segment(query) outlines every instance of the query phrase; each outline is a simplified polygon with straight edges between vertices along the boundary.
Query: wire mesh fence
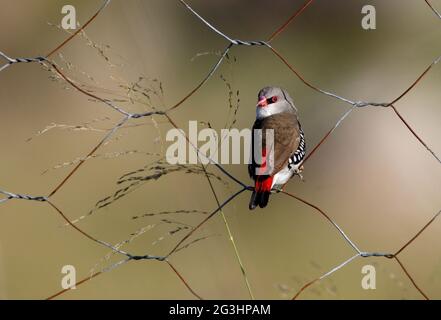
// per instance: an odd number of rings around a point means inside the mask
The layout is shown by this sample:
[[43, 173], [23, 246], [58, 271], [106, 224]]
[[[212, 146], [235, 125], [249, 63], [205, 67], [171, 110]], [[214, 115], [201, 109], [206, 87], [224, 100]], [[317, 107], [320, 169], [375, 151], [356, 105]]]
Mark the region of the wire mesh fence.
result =
[[[199, 92], [225, 62], [236, 47], [245, 46], [249, 50], [268, 50], [297, 78], [316, 93], [350, 106], [332, 127], [307, 155], [304, 162], [308, 161], [346, 119], [352, 113], [361, 108], [386, 108], [392, 110], [397, 119], [409, 132], [409, 138], [413, 137], [435, 161], [441, 164], [441, 160], [437, 154], [403, 115], [399, 112], [398, 107], [401, 100], [412, 91], [417, 90], [417, 86], [440, 61], [441, 56], [435, 58], [416, 78], [401, 94], [386, 101], [370, 101], [352, 100], [321, 88], [309, 80], [273, 46], [273, 40], [282, 36], [293, 22], [306, 11], [320, 5], [320, 1], [307, 0], [265, 40], [249, 40], [235, 39], [221, 31], [200, 14], [187, 2], [180, 0], [183, 8], [208, 29], [226, 42], [225, 48], [218, 54], [218, 58], [198, 84], [174, 104], [162, 109], [155, 108], [149, 111], [139, 113], [128, 111], [112, 99], [104, 98], [66, 75], [65, 71], [52, 58], [76, 37], [84, 36], [85, 29], [101, 15], [105, 13], [105, 9], [111, 4], [111, 0], [106, 0], [89, 20], [44, 56], [25, 58], [11, 57], [0, 51], [0, 55], [4, 62], [0, 68], [1, 72], [18, 64], [37, 63], [57, 77], [69, 87], [90, 99], [99, 103], [112, 110], [121, 117], [119, 121], [105, 132], [100, 141], [86, 154], [72, 163], [73, 167], [56, 185], [47, 195], [30, 195], [6, 189], [0, 191], [1, 196], [0, 204], [18, 200], [40, 202], [46, 204], [63, 219], [67, 226], [73, 229], [86, 239], [110, 250], [109, 256], [119, 256], [120, 260], [91, 274], [76, 283], [77, 286], [90, 281], [98, 276], [121, 267], [130, 262], [150, 260], [158, 261], [169, 268], [195, 298], [204, 299], [169, 258], [205, 238], [196, 236], [203, 226], [215, 216], [221, 215], [246, 287], [250, 298], [255, 298], [252, 288], [252, 282], [248, 275], [240, 250], [234, 240], [234, 236], [223, 210], [243, 193], [252, 191], [253, 187], [240, 180], [214, 159], [208, 157], [209, 165], [201, 164], [191, 168], [185, 167], [155, 167], [159, 176], [168, 170], [189, 170], [205, 177], [208, 188], [214, 199], [214, 209], [210, 212], [204, 212], [205, 216], [195, 227], [180, 226], [178, 232], [186, 232], [166, 254], [160, 256], [145, 252], [138, 254], [126, 251], [123, 247], [134, 239], [147, 232], [149, 228], [143, 228], [133, 233], [128, 240], [115, 244], [102, 240], [86, 231], [77, 224], [85, 215], [76, 220], [71, 220], [60, 205], [53, 200], [55, 195], [62, 192], [65, 187], [90, 158], [95, 157], [100, 149], [115, 137], [120, 130], [128, 126], [130, 121], [138, 121], [155, 116], [160, 117], [176, 129], [180, 129], [173, 115], [174, 111]], [[311, 201], [287, 191], [281, 191], [282, 194], [308, 206], [320, 214], [341, 237], [353, 251], [353, 255], [329, 270], [305, 283], [291, 298], [296, 299], [306, 290], [315, 283], [326, 278], [360, 258], [377, 257], [395, 261], [415, 288], [425, 299], [434, 298], [429, 296], [400, 259], [400, 255], [419, 238], [430, 225], [435, 222], [441, 211], [435, 207], [433, 216], [425, 225], [415, 227], [415, 234], [393, 252], [366, 251], [347, 235], [327, 211], [316, 205]], [[129, 187], [118, 190], [111, 198], [103, 199], [97, 203], [98, 209], [112, 203], [147, 179], [156, 179], [147, 175], [138, 179], [136, 175], [128, 174], [120, 178], [120, 182], [130, 182]], [[213, 180], [229, 179], [237, 188], [225, 199], [221, 199], [213, 184]], [[440, 14], [429, 0], [420, 3], [426, 6], [441, 20]], [[183, 133], [186, 139], [197, 152], [198, 158], [206, 157], [190, 140], [187, 135]], [[66, 289], [47, 295], [52, 299], [63, 295], [71, 289]], [[217, 170], [216, 175], [206, 169], [213, 165]], [[149, 168], [143, 170], [148, 173]]]

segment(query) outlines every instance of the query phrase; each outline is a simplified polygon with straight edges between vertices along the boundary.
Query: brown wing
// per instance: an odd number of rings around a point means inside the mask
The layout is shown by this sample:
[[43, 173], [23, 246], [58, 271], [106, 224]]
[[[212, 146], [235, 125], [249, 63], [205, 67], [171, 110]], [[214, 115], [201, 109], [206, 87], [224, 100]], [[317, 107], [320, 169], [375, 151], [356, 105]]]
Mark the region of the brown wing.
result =
[[[285, 167], [288, 163], [290, 158], [295, 152], [299, 146], [300, 140], [300, 128], [297, 116], [293, 113], [285, 112], [287, 113], [281, 113], [267, 117], [261, 120], [256, 120], [252, 129], [262, 129], [262, 146], [257, 146], [261, 150], [266, 147], [266, 137], [265, 130], [270, 129], [274, 129], [274, 170], [269, 174], [274, 175]], [[255, 168], [258, 167], [253, 158], [252, 162], [248, 167], [250, 176], [254, 178], [255, 176]], [[252, 151], [251, 157], [253, 156], [254, 138], [253, 134]]]

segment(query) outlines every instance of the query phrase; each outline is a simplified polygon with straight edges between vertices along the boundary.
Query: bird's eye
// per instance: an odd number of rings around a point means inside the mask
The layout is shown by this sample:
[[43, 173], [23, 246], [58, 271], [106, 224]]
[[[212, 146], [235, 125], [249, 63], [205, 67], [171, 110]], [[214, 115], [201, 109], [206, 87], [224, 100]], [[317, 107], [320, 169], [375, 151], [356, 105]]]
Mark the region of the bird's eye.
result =
[[277, 96], [272, 96], [274, 97], [270, 98], [270, 102], [273, 103], [277, 102], [278, 100]]

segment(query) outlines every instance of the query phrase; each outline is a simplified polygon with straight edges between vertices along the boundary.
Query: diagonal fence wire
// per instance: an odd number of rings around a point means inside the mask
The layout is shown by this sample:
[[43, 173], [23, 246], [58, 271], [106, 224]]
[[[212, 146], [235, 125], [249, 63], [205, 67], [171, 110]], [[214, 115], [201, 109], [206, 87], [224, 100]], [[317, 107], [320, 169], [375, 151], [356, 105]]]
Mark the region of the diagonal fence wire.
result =
[[[391, 102], [376, 102], [354, 101], [331, 92], [322, 89], [307, 81], [270, 43], [285, 31], [287, 27], [315, 1], [308, 0], [297, 10], [278, 28], [271, 35], [267, 41], [247, 41], [231, 38], [212, 25], [183, 0], [179, 0], [193, 15], [214, 32], [229, 42], [217, 61], [198, 85], [174, 105], [162, 111], [156, 111], [141, 113], [130, 113], [119, 107], [110, 100], [104, 99], [83, 89], [65, 75], [55, 63], [48, 58], [60, 50], [82, 31], [110, 4], [111, 0], [106, 0], [85, 24], [56, 47], [45, 56], [30, 58], [12, 58], [0, 51], [0, 57], [4, 59], [7, 63], [0, 67], [0, 72], [16, 63], [36, 63], [45, 64], [52, 69], [68, 84], [81, 93], [102, 103], [124, 116], [113, 128], [109, 130], [99, 142], [68, 174], [53, 190], [48, 196], [32, 196], [0, 190], [1, 195], [0, 204], [13, 200], [25, 200], [46, 203], [52, 208], [73, 228], [85, 237], [94, 242], [111, 250], [115, 253], [125, 256], [124, 259], [78, 282], [78, 286], [101, 274], [115, 269], [130, 261], [151, 260], [164, 261], [192, 295], [201, 300], [203, 298], [191, 288], [188, 282], [169, 260], [174, 253], [180, 250], [187, 240], [198, 230], [218, 213], [228, 204], [245, 191], [251, 191], [253, 188], [240, 181], [212, 159], [208, 158], [209, 162], [234, 182], [238, 184], [241, 188], [221, 203], [214, 189], [209, 176], [204, 165], [202, 167], [217, 205], [213, 211], [179, 241], [166, 256], [140, 255], [133, 255], [93, 236], [81, 229], [71, 222], [61, 209], [49, 199], [62, 189], [62, 188], [87, 160], [130, 119], [139, 119], [156, 115], [165, 117], [175, 128], [179, 128], [172, 119], [169, 113], [180, 106], [194, 94], [212, 77], [224, 60], [227, 55], [234, 46], [262, 46], [268, 48], [303, 84], [319, 93], [339, 100], [352, 106], [349, 110], [344, 113], [337, 122], [312, 150], [304, 161], [308, 160], [331, 135], [354, 109], [364, 107], [379, 107], [392, 108], [395, 114], [408, 130], [431, 155], [436, 161], [441, 162], [439, 157], [417, 133], [409, 123], [398, 111], [395, 104], [411, 91], [440, 60], [441, 56], [435, 59], [411, 85], [400, 95]], [[358, 257], [384, 257], [390, 259], [395, 259], [405, 274], [425, 299], [429, 298], [417, 284], [399, 258], [397, 256], [419, 237], [440, 215], [441, 211], [437, 212], [428, 223], [415, 234], [410, 240], [394, 253], [363, 252], [356, 245], [330, 216], [317, 206], [295, 195], [282, 190], [282, 193], [307, 205], [322, 215], [337, 231], [356, 254], [324, 274], [304, 285], [292, 299], [296, 299], [303, 291], [316, 282], [329, 276], [349, 264]], [[248, 279], [236, 245], [233, 239], [226, 220], [224, 219], [229, 234], [234, 246], [235, 253], [251, 298], [253, 298]], [[429, 1], [424, 0], [433, 12], [441, 19], [439, 12], [433, 7]], [[57, 297], [68, 291], [68, 288], [53, 295], [48, 299]], [[193, 146], [197, 151], [198, 157], [204, 156], [194, 144]]]
[[438, 10], [437, 10], [433, 7], [429, 1], [430, 0], [424, 0], [427, 4], [437, 17], [441, 19], [441, 15]]

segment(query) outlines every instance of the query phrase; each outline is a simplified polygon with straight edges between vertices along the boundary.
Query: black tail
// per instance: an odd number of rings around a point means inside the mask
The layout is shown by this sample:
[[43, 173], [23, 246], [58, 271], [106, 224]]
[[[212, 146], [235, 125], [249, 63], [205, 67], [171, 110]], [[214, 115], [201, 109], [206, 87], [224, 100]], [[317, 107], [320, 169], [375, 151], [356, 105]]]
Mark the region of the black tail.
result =
[[250, 201], [249, 205], [249, 209], [252, 210], [253, 210], [258, 206], [261, 208], [263, 208], [267, 206], [269, 200], [270, 192], [268, 191], [259, 192], [253, 191]]

